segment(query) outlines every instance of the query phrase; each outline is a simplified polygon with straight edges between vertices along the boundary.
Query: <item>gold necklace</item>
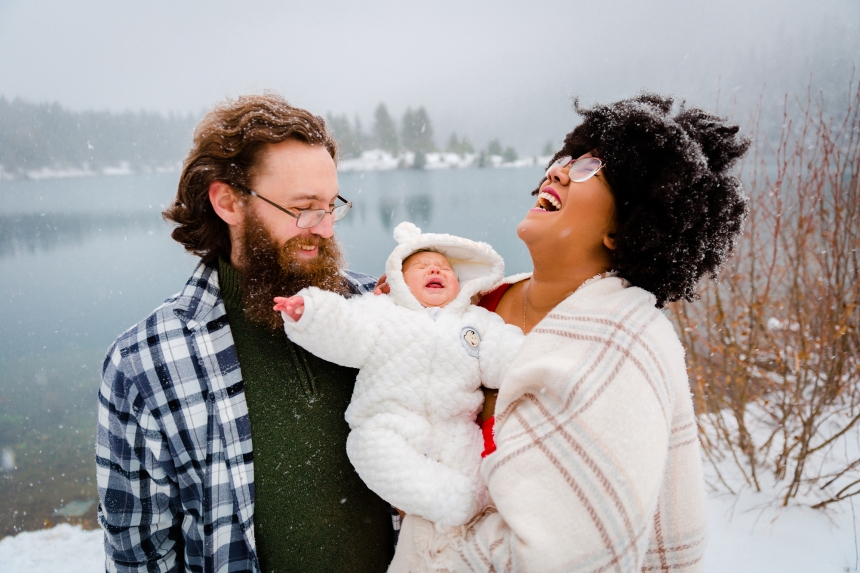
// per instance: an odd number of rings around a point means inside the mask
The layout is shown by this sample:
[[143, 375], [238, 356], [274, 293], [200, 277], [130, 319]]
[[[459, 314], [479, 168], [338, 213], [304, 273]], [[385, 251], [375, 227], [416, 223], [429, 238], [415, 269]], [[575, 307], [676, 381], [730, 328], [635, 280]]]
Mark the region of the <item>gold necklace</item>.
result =
[[524, 289], [523, 313], [523, 332], [526, 333], [526, 306], [528, 299], [528, 287], [530, 283], [530, 278], [529, 281], [525, 286]]
[[539, 312], [546, 311], [550, 310], [556, 306], [554, 304], [544, 308], [538, 308], [533, 305], [530, 301], [528, 296], [529, 288], [531, 283], [531, 279], [528, 279], [528, 283], [524, 288], [523, 315], [523, 331], [526, 332], [526, 305], [531, 306], [535, 310]]
[[[545, 313], [555, 308], [556, 304], [552, 304], [547, 307], [539, 308], [534, 306], [530, 301], [528, 295], [529, 288], [532, 279], [530, 277], [527, 284], [524, 288], [523, 313], [523, 332], [526, 332], [526, 305], [530, 306], [536, 311]], [[566, 293], [562, 300], [566, 299], [571, 294], [577, 290], [571, 291]]]

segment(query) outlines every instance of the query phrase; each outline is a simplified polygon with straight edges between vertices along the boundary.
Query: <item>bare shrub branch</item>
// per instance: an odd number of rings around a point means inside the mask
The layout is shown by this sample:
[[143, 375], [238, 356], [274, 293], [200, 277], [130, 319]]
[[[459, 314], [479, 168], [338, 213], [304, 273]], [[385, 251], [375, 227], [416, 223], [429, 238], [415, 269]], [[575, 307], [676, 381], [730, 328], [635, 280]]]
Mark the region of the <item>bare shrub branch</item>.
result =
[[[823, 101], [808, 94], [805, 100], [793, 102], [785, 98], [782, 129], [776, 138], [757, 132], [741, 173], [751, 200], [749, 217], [743, 235], [718, 281], [702, 285], [700, 302], [672, 304], [671, 311], [687, 350], [691, 384], [700, 421], [700, 434], [707, 461], [714, 464], [729, 457], [736, 465], [738, 480], [761, 491], [764, 475], [777, 486], [782, 505], [793, 501], [821, 508], [860, 493], [860, 449], [857, 438], [860, 421], [860, 115], [860, 84], [853, 86], [849, 107], [838, 118], [827, 117]], [[730, 480], [718, 473], [722, 485], [731, 490]]]

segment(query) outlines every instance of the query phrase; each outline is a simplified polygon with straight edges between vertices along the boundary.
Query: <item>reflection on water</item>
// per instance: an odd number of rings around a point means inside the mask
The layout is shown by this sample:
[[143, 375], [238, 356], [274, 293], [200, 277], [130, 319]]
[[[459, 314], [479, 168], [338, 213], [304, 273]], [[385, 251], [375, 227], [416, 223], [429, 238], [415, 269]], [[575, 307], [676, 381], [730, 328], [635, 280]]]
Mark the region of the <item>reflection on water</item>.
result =
[[407, 206], [407, 215], [405, 219], [410, 220], [420, 227], [426, 225], [431, 220], [433, 205], [431, 195], [417, 195], [408, 199]]
[[431, 195], [422, 194], [414, 196], [397, 198], [391, 197], [384, 197], [379, 200], [378, 209], [380, 222], [385, 229], [392, 230], [400, 221], [409, 220], [421, 227], [430, 222], [433, 208], [433, 200]]
[[392, 229], [394, 225], [395, 215], [399, 201], [392, 198], [381, 198], [378, 205], [378, 210], [382, 226], [387, 229]]
[[24, 214], [0, 215], [0, 258], [4, 257], [52, 250], [60, 246], [66, 246], [70, 244], [81, 245], [93, 235], [99, 233], [111, 234], [136, 232], [140, 230], [148, 230], [152, 231], [155, 227], [152, 213], [142, 213], [89, 214], [81, 213], [26, 213]]
[[3, 385], [0, 391], [0, 434], [4, 457], [12, 462], [12, 468], [5, 465], [0, 477], [0, 536], [25, 529], [30, 530], [61, 522], [79, 523], [89, 528], [97, 527], [94, 507], [75, 515], [55, 512], [76, 499], [83, 502], [96, 500], [93, 455], [94, 428], [94, 379], [97, 371], [96, 353], [67, 352], [4, 361]]
[[[0, 409], [0, 537], [64, 521], [96, 528], [94, 446], [96, 399], [100, 370], [106, 349], [117, 336], [181, 288], [197, 261], [169, 238], [170, 228], [158, 215], [175, 193], [176, 177], [130, 176], [126, 177], [0, 183]], [[392, 227], [409, 219], [426, 231], [451, 233], [491, 243], [505, 259], [509, 274], [529, 269], [527, 252], [516, 237], [514, 228], [533, 201], [529, 194], [540, 170], [473, 170], [432, 172], [412, 171], [340, 174], [341, 193], [355, 204], [348, 216], [337, 224], [337, 232], [352, 269], [379, 275], [393, 246]]]
[[94, 502], [96, 498], [93, 454], [96, 394], [101, 362], [110, 341], [179, 287], [194, 263], [168, 240], [169, 229], [159, 218], [160, 207], [170, 201], [175, 189], [175, 178], [164, 176], [4, 182], [0, 183], [0, 347], [0, 536], [62, 522], [80, 523], [87, 527], [96, 527]]

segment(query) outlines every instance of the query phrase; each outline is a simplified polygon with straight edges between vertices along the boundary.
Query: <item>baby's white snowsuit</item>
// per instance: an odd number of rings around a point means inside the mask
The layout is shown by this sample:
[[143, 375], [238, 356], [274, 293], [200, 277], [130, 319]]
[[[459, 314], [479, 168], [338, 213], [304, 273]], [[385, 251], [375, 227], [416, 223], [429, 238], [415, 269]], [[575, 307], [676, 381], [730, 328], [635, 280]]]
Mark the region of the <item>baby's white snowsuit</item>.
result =
[[[444, 525], [464, 524], [487, 504], [486, 489], [479, 472], [483, 444], [481, 432], [475, 420], [483, 401], [480, 385], [496, 389], [521, 346], [523, 333], [488, 310], [469, 304], [472, 296], [489, 290], [503, 279], [504, 261], [489, 245], [445, 234], [423, 234], [413, 223], [400, 223], [393, 234], [399, 244], [387, 260], [386, 271], [390, 296], [365, 295], [348, 299], [313, 287], [300, 292], [306, 308], [297, 322], [283, 313], [287, 337], [325, 360], [360, 369], [351, 402], [344, 416], [352, 429], [347, 441], [347, 454], [362, 480], [378, 495], [401, 510]], [[460, 283], [460, 294], [444, 308], [424, 308], [411, 293], [402, 276], [402, 261], [415, 251], [429, 247], [447, 257]]]

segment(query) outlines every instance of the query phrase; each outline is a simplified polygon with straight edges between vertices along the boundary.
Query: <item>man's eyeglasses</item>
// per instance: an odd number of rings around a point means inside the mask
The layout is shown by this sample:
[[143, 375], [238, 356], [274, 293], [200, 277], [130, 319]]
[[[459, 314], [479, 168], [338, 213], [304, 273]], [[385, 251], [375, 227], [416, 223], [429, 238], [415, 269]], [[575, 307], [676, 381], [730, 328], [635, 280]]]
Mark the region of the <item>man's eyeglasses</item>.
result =
[[572, 182], [583, 182], [589, 179], [597, 173], [605, 164], [600, 158], [594, 157], [585, 157], [575, 160], [570, 156], [562, 156], [550, 165], [545, 174], [546, 178], [550, 179], [550, 172], [553, 168], [558, 167], [562, 168], [570, 165], [569, 177]]
[[260, 199], [296, 219], [296, 224], [298, 228], [305, 229], [311, 228], [320, 223], [326, 214], [331, 214], [333, 223], [343, 218], [352, 207], [352, 203], [339, 195], [336, 197], [345, 204], [334, 207], [330, 210], [320, 209], [307, 209], [297, 210], [298, 214], [294, 213], [278, 204], [262, 196], [255, 191], [240, 185], [230, 183], [233, 187]]

